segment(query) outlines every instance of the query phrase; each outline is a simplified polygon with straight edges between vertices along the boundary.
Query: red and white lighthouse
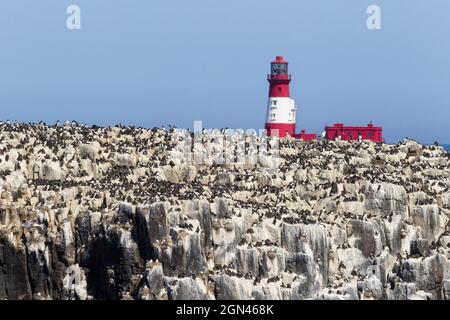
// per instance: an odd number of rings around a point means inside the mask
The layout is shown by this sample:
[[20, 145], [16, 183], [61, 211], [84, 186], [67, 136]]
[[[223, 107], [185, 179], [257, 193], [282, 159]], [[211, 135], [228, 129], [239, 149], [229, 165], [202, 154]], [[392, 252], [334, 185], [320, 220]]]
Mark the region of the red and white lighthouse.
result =
[[270, 84], [268, 105], [267, 110], [267, 115], [265, 127], [268, 136], [275, 136], [282, 138], [288, 136], [305, 141], [315, 140], [318, 137], [314, 134], [308, 134], [303, 130], [297, 134], [295, 133], [296, 127], [296, 120], [297, 106], [294, 100], [290, 96], [290, 88], [291, 76], [288, 72], [288, 63], [282, 56], [277, 56], [275, 60], [271, 64], [271, 74], [267, 76]]
[[[265, 128], [268, 136], [273, 136], [283, 138], [287, 136], [304, 141], [316, 140], [318, 135], [306, 133], [304, 129], [298, 134], [295, 133], [296, 127], [296, 118], [297, 106], [294, 100], [290, 96], [290, 88], [291, 76], [288, 71], [288, 62], [281, 56], [277, 56], [275, 61], [271, 62], [271, 74], [267, 76], [270, 84], [269, 95]], [[381, 127], [374, 127], [371, 123], [366, 127], [347, 127], [342, 124], [335, 124], [334, 126], [325, 128], [326, 133], [325, 138], [329, 140], [369, 140], [379, 143], [383, 142]]]
[[271, 64], [271, 74], [267, 76], [270, 84], [268, 105], [267, 110], [267, 115], [265, 127], [268, 136], [276, 136], [283, 138], [287, 135], [294, 137], [296, 124], [296, 115], [297, 107], [294, 100], [290, 96], [290, 88], [291, 76], [288, 72], [288, 63], [283, 57], [279, 56]]

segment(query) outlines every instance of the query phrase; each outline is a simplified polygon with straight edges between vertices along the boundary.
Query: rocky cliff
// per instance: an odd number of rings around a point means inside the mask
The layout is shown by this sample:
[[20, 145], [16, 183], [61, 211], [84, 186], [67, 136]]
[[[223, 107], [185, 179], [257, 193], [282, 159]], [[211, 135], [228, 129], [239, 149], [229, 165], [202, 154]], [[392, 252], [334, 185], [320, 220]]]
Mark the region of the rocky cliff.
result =
[[[255, 163], [222, 164], [213, 159], [200, 164], [190, 163], [176, 147], [183, 138], [183, 132], [119, 127], [105, 128], [70, 125], [61, 126], [1, 124], [0, 132], [0, 299], [343, 299], [450, 299], [450, 225], [450, 162], [448, 154], [441, 147], [425, 147], [411, 141], [390, 145], [379, 145], [368, 142], [304, 142], [287, 139], [280, 141], [278, 154], [258, 157]], [[224, 133], [202, 135], [202, 144], [214, 146]]]

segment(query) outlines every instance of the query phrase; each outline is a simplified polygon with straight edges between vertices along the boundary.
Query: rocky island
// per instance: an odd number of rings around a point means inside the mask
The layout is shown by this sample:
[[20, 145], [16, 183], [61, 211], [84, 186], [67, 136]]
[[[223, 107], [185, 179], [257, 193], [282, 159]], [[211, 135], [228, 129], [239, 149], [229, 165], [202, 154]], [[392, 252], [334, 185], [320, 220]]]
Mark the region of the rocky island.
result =
[[[421, 145], [413, 141], [403, 141], [393, 145], [368, 142], [300, 141], [287, 138], [280, 140], [278, 154], [259, 157], [254, 164], [222, 164], [212, 160], [197, 164], [187, 161], [175, 146], [186, 134], [181, 130], [146, 129], [120, 126], [107, 128], [76, 125], [14, 124], [2, 123], [0, 131], [0, 299], [134, 299], [138, 300], [221, 299], [318, 299], [361, 300], [450, 299], [450, 157], [442, 147]], [[215, 145], [223, 132], [202, 135], [202, 144]]]

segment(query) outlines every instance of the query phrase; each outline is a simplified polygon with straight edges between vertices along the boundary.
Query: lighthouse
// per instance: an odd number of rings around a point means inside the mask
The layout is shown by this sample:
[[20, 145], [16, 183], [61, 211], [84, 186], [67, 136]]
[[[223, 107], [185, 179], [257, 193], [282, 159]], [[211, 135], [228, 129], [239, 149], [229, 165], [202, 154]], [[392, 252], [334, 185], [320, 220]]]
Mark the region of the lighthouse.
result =
[[[290, 88], [291, 76], [288, 71], [288, 62], [281, 56], [277, 56], [275, 61], [271, 62], [271, 72], [267, 78], [270, 85], [265, 127], [267, 136], [283, 138], [287, 136], [304, 141], [317, 140], [317, 135], [308, 133], [303, 130], [296, 134], [296, 121], [297, 105], [290, 95]], [[367, 127], [349, 127], [342, 124], [336, 124], [333, 126], [326, 126], [323, 138], [330, 140], [367, 140], [381, 144], [384, 140], [382, 137], [382, 127], [374, 127], [371, 122]]]
[[297, 134], [295, 133], [296, 127], [296, 121], [297, 105], [290, 95], [290, 88], [291, 76], [288, 71], [288, 62], [281, 56], [277, 56], [275, 61], [271, 62], [271, 74], [268, 75], [269, 87], [269, 95], [265, 127], [268, 136], [276, 136], [280, 138], [283, 138], [287, 136], [301, 140], [308, 141], [317, 139], [317, 135], [307, 133], [303, 130]]
[[294, 100], [290, 96], [290, 88], [291, 76], [288, 72], [288, 63], [282, 56], [277, 56], [275, 61], [271, 62], [271, 73], [268, 77], [269, 85], [269, 96], [267, 110], [267, 115], [265, 127], [268, 136], [276, 136], [283, 138], [288, 135], [294, 138], [296, 123], [296, 115], [297, 107]]

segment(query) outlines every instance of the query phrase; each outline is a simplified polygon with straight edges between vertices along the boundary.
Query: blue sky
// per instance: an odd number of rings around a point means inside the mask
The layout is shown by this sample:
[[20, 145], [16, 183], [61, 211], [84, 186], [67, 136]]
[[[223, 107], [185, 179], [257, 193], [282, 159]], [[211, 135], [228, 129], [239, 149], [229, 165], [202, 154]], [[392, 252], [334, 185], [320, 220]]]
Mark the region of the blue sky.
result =
[[[383, 127], [387, 141], [396, 141], [406, 136], [426, 142], [450, 142], [450, 0], [312, 0], [229, 0], [225, 1], [193, 0], [112, 1], [108, 0], [16, 0], [0, 2], [0, 118], [27, 122], [43, 120], [50, 123], [73, 119], [90, 124], [111, 125], [119, 122], [149, 127], [172, 124], [182, 127], [193, 127], [193, 120], [203, 120], [206, 128], [260, 128], [264, 126], [268, 89], [266, 75], [269, 71], [269, 62], [277, 55], [283, 55], [289, 60], [293, 81], [291, 91], [299, 106], [298, 127], [320, 134], [326, 124], [341, 122], [351, 125], [365, 125], [370, 120]], [[380, 5], [382, 15], [382, 31], [369, 31], [366, 27], [366, 9], [371, 4]], [[66, 29], [66, 7], [75, 3], [81, 7], [82, 29], [75, 31]]]

